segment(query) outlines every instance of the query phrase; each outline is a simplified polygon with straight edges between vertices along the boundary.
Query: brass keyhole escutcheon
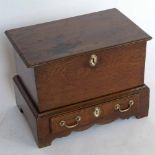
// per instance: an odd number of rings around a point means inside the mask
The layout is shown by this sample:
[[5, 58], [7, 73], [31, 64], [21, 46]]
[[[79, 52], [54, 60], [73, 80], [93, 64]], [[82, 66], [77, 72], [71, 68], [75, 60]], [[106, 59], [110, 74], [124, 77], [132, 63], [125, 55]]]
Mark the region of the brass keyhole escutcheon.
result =
[[91, 67], [95, 67], [97, 63], [98, 60], [96, 55], [94, 54], [93, 53], [90, 57], [90, 61], [89, 62]]
[[101, 115], [101, 109], [99, 107], [95, 107], [94, 112], [93, 112], [95, 117], [97, 118], [98, 117]]

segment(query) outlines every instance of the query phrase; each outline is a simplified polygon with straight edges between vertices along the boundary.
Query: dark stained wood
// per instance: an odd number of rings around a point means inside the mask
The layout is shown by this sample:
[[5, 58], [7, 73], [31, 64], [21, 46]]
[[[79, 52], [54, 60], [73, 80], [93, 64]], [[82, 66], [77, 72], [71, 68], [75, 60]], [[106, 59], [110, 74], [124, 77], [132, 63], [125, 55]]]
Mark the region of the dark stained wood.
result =
[[[146, 42], [139, 42], [139, 43], [128, 45], [122, 47], [118, 47], [105, 50], [93, 51], [91, 53], [83, 54], [62, 59], [52, 62], [47, 63], [44, 65], [38, 66], [35, 70], [36, 80], [36, 84], [38, 95], [38, 105], [39, 111], [44, 111], [72, 104], [101, 96], [141, 85], [144, 83], [144, 72], [145, 56]], [[91, 54], [96, 54], [98, 58], [98, 64], [93, 68], [89, 66], [89, 61]]]
[[38, 103], [38, 98], [36, 86], [34, 71], [34, 68], [27, 68], [23, 62], [22, 60], [16, 52], [15, 54], [16, 66], [16, 70], [17, 72], [20, 76], [20, 78], [23, 82], [25, 88], [26, 88], [35, 104], [37, 105]]
[[102, 11], [94, 13], [76, 17], [74, 17], [57, 21], [20, 28], [7, 31], [5, 32], [22, 59], [28, 67], [33, 67], [47, 62], [56, 59], [91, 51], [98, 49], [110, 48], [116, 46], [129, 43], [144, 40], [148, 40], [152, 38], [142, 30], [130, 20], [120, 12], [116, 9], [109, 9], [111, 10]]
[[[107, 11], [103, 11], [96, 13], [59, 21], [42, 24], [8, 31], [7, 34], [17, 49], [18, 53], [15, 53], [16, 59], [17, 73], [22, 81], [23, 85], [24, 85], [39, 111], [42, 112], [88, 100], [112, 93], [124, 90], [144, 84], [144, 72], [146, 48], [146, 41], [150, 37], [123, 15], [117, 9], [112, 9]], [[57, 51], [55, 56], [52, 54], [53, 50], [48, 50], [48, 53], [43, 49], [41, 54], [39, 48], [52, 48], [54, 43], [58, 46], [61, 42], [70, 42], [70, 39], [65, 39], [72, 36], [79, 36], [84, 39], [82, 45], [75, 47], [70, 51], [64, 47], [62, 48], [63, 52]], [[28, 68], [24, 63], [26, 59], [25, 55], [32, 58], [35, 53], [37, 60], [41, 59], [45, 61], [38, 66], [28, 66], [33, 68]], [[91, 54], [96, 54], [98, 58], [98, 63], [94, 68], [90, 67], [89, 61]], [[60, 33], [59, 28], [66, 22], [68, 25], [67, 31], [63, 31], [64, 33], [60, 40], [54, 39]], [[84, 51], [82, 49], [85, 46], [92, 49]], [[72, 26], [79, 21], [79, 27]], [[46, 57], [50, 59], [48, 62], [43, 58]], [[41, 42], [35, 41], [43, 37]], [[98, 46], [98, 42], [102, 43], [102, 47]], [[82, 50], [75, 54], [74, 50]], [[88, 24], [87, 20], [93, 23], [92, 25]], [[80, 24], [87, 26], [87, 32], [86, 27], [81, 27]], [[21, 54], [18, 50], [19, 45], [21, 49]], [[86, 31], [87, 33], [83, 35], [82, 31]], [[94, 37], [89, 36], [92, 32]], [[113, 46], [116, 42], [117, 46]], [[63, 55], [67, 53], [67, 57]], [[73, 39], [75, 42], [77, 38]], [[55, 24], [60, 26], [54, 26]], [[130, 32], [132, 27], [132, 33]], [[24, 57], [24, 60], [20, 59]], [[101, 35], [99, 35], [99, 30]]]
[[16, 102], [19, 109], [22, 114], [24, 114], [25, 117], [32, 131], [34, 137], [37, 143], [38, 139], [37, 130], [37, 116], [38, 114], [36, 110], [33, 105], [29, 104], [26, 103], [30, 103], [32, 102], [28, 95], [24, 89], [24, 88], [20, 82], [21, 81], [16, 81], [19, 80], [16, 76], [14, 79], [14, 86], [16, 98]]
[[[135, 43], [129, 44], [125, 46], [119, 46], [115, 48], [108, 49], [102, 50], [98, 50], [74, 56], [67, 57], [50, 62], [43, 65], [32, 68], [27, 68], [22, 61], [19, 56], [15, 53], [16, 59], [17, 72], [23, 82], [23, 84], [27, 90], [40, 112], [77, 103], [82, 101], [91, 99], [108, 94], [127, 89], [140, 85], [144, 84], [144, 72], [146, 48], [146, 42], [144, 41]], [[98, 58], [98, 62], [95, 68], [90, 67], [89, 61], [91, 54], [96, 54]]]
[[[118, 100], [115, 100], [117, 99], [108, 102], [104, 102], [100, 104], [87, 108], [83, 108], [80, 110], [79, 110], [65, 114], [56, 116], [51, 119], [51, 129], [53, 134], [60, 134], [64, 132], [68, 132], [69, 130], [68, 128], [64, 127], [61, 127], [59, 124], [61, 120], [66, 121], [67, 126], [68, 125], [72, 125], [76, 124], [76, 119], [75, 121], [76, 116], [80, 116], [81, 118], [81, 120], [76, 128], [77, 129], [90, 124], [90, 122], [98, 122], [96, 123], [102, 122], [102, 120], [106, 121], [118, 118], [118, 117], [123, 118], [127, 118], [132, 115], [134, 115], [137, 108], [137, 106], [139, 103], [139, 95], [135, 94], [134, 95], [125, 97]], [[122, 108], [126, 109], [128, 106], [130, 100], [134, 100], [135, 104], [128, 112], [124, 113], [116, 112], [115, 109], [114, 110], [116, 104], [121, 104], [121, 108]], [[101, 114], [98, 118], [94, 117], [94, 115], [93, 113], [95, 109], [95, 107], [99, 107], [101, 110]], [[73, 130], [74, 129], [69, 129], [71, 130]]]
[[140, 118], [148, 116], [149, 106], [150, 105], [146, 103], [149, 103], [150, 96], [148, 95], [150, 95], [150, 91], [148, 87], [147, 87], [140, 93], [139, 100], [140, 104], [138, 105], [136, 118]]
[[[17, 75], [13, 78], [15, 85], [15, 91], [18, 108], [25, 116], [29, 123], [38, 146], [42, 147], [50, 145], [53, 139], [69, 135], [73, 131], [78, 131], [86, 129], [95, 124], [102, 124], [111, 122], [118, 118], [124, 119], [133, 116], [140, 118], [147, 116], [149, 108], [149, 89], [144, 83], [144, 75], [147, 40], [152, 38], [143, 31], [131, 21], [116, 9], [109, 10], [100, 12], [42, 24], [27, 27], [6, 31], [7, 35], [17, 52], [15, 53], [17, 70]], [[97, 59], [97, 64], [93, 68], [90, 64], [90, 59], [93, 54]], [[94, 111], [97, 106], [101, 112], [99, 117], [94, 117]], [[65, 121], [68, 126], [60, 126], [60, 121]], [[76, 117], [81, 116], [81, 120], [77, 122]], [[116, 105], [120, 106], [121, 110], [115, 109]], [[129, 104], [133, 101], [133, 105]], [[72, 126], [72, 128], [67, 128]]]
[[[42, 147], [50, 145], [51, 141], [56, 138], [69, 135], [72, 131], [80, 131], [88, 128], [94, 124], [103, 124], [111, 122], [116, 119], [119, 118], [125, 119], [131, 116], [135, 116], [139, 119], [148, 115], [149, 99], [149, 88], [145, 85], [127, 90], [102, 97], [80, 103], [75, 106], [75, 105], [63, 108], [59, 108], [59, 109], [41, 113], [37, 111], [32, 100], [30, 98], [22, 84], [18, 76], [14, 77], [15, 86], [16, 90], [17, 104], [21, 111], [21, 108], [31, 127], [37, 143], [39, 147]], [[68, 129], [59, 126], [59, 122], [64, 119], [68, 123], [75, 124], [74, 119], [77, 115], [81, 116], [81, 120], [79, 124], [76, 128]], [[114, 108], [116, 104], [120, 104], [122, 109], [128, 108], [128, 104], [130, 100], [134, 100], [134, 104], [130, 110], [124, 113], [121, 113]], [[100, 117], [96, 118], [92, 115], [95, 107], [101, 107], [102, 113]]]

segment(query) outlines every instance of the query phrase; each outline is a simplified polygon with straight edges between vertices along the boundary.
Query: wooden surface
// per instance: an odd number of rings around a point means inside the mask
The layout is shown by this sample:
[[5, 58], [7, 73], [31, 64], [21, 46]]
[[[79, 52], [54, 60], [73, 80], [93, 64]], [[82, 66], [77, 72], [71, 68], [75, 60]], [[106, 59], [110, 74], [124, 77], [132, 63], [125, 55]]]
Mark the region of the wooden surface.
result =
[[[85, 53], [81, 55], [78, 55], [57, 60], [57, 61], [50, 62], [44, 65], [39, 66], [35, 68], [36, 84], [38, 96], [38, 108], [41, 112], [73, 104], [105, 95], [112, 93], [139, 86], [144, 84], [144, 74], [145, 56], [146, 52], [145, 50], [146, 46], [146, 42], [139, 42], [139, 43], [103, 50], [93, 51], [89, 54], [90, 53]], [[98, 61], [96, 67], [91, 67], [89, 63], [90, 58], [91, 54], [96, 54]]]
[[[152, 38], [144, 32], [116, 9], [109, 10], [68, 19], [22, 28], [6, 31], [8, 37], [17, 51], [16, 57], [17, 71], [18, 75], [14, 77], [16, 98], [17, 98], [17, 104], [20, 110], [26, 117], [32, 129], [35, 138], [39, 147], [43, 147], [49, 145], [54, 138], [61, 137], [69, 135], [73, 131], [79, 131], [87, 128], [95, 124], [102, 124], [110, 122], [118, 118], [128, 118], [134, 116], [141, 118], [148, 115], [149, 101], [149, 88], [144, 85], [144, 73], [146, 49], [146, 41]], [[60, 126], [60, 121], [64, 120], [68, 126], [74, 126], [76, 122], [75, 117], [80, 114], [81, 118], [76, 127], [69, 129], [64, 126]], [[91, 67], [90, 62], [90, 58], [92, 54], [96, 55], [98, 60], [95, 67]], [[92, 114], [96, 106], [101, 109], [101, 115], [97, 118]], [[119, 104], [121, 109], [127, 112], [122, 112], [115, 109], [116, 104]], [[129, 104], [132, 99], [135, 104], [130, 107]]]
[[36, 84], [35, 79], [34, 68], [27, 68], [23, 61], [22, 60], [19, 56], [18, 53], [15, 52], [14, 55], [15, 55], [16, 67], [16, 71], [19, 76], [20, 74], [20, 78], [23, 82], [24, 86], [27, 90], [33, 100], [36, 105], [38, 104], [38, 98]]
[[98, 49], [102, 49], [129, 43], [144, 40], [148, 40], [152, 38], [144, 32], [131, 21], [116, 9], [109, 9], [111, 10], [104, 11], [71, 18], [51, 22], [17, 29], [6, 31], [6, 33], [11, 42], [25, 63], [29, 67], [33, 67], [52, 60], [64, 57], [95, 50]]
[[[139, 103], [139, 94], [133, 94], [135, 95], [125, 97], [118, 100], [113, 100], [105, 103], [103, 99], [103, 103], [94, 106], [88, 107], [90, 108], [85, 108], [78, 110], [69, 113], [69, 112], [65, 114], [61, 114], [52, 118], [51, 119], [51, 127], [53, 134], [60, 134], [66, 132], [70, 131], [68, 130], [72, 130], [74, 129], [69, 129], [65, 127], [62, 127], [58, 124], [62, 121], [65, 121], [68, 126], [70, 126], [76, 124], [76, 117], [79, 116], [81, 117], [81, 121], [79, 121], [77, 126], [76, 129], [78, 129], [78, 127], [88, 126], [90, 123], [94, 122], [98, 122], [107, 121], [115, 119], [119, 117], [123, 118], [128, 117], [131, 115], [134, 115], [136, 110]], [[129, 111], [125, 113], [120, 113], [118, 110], [116, 113], [115, 106], [116, 104], [120, 104], [122, 109], [124, 109], [128, 108], [128, 105], [130, 100], [133, 100], [135, 104], [133, 106]], [[101, 113], [99, 117], [95, 117], [94, 115], [94, 111], [97, 106], [101, 111]]]
[[[39, 113], [35, 107], [33, 102], [25, 90], [25, 89], [20, 81], [18, 76], [15, 76], [14, 78], [17, 101], [17, 104], [19, 108], [23, 113], [27, 119], [30, 125], [37, 143], [39, 147], [44, 147], [50, 145], [52, 140], [55, 138], [69, 135], [73, 131], [78, 131], [86, 129], [94, 124], [102, 124], [111, 122], [118, 118], [124, 118], [122, 119], [128, 118], [131, 116], [135, 116], [139, 119], [148, 115], [149, 101], [149, 89], [147, 86], [143, 85], [139, 87], [133, 88], [128, 90], [113, 94], [87, 101], [72, 106], [68, 106], [63, 108], [42, 113]], [[80, 115], [82, 118], [78, 126], [72, 129], [68, 129], [59, 126], [59, 122], [64, 119], [68, 123], [74, 123], [74, 116]], [[120, 104], [122, 109], [128, 109], [128, 104], [130, 100], [134, 100], [134, 104], [130, 110], [124, 113], [120, 113], [119, 111], [115, 110], [115, 105]], [[102, 114], [97, 118], [93, 117], [93, 111], [95, 107], [100, 107], [102, 110]]]

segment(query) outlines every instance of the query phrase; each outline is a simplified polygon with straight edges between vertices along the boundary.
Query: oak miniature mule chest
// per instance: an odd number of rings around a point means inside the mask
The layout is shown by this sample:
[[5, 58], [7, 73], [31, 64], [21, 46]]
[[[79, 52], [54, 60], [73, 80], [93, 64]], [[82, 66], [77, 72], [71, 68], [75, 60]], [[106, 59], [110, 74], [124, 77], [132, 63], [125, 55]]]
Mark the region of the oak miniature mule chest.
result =
[[73, 131], [85, 129], [96, 123], [101, 124], [107, 123], [119, 118], [128, 118], [135, 115], [137, 119], [148, 115], [149, 101], [149, 89], [144, 83], [144, 74], [146, 51], [146, 42], [152, 38], [120, 12], [116, 9], [112, 9], [103, 11], [56, 21], [5, 31], [7, 36], [16, 50], [15, 54], [17, 73], [13, 78], [15, 87], [15, 91], [17, 104], [20, 110], [24, 114], [32, 129], [35, 138], [39, 147], [43, 147], [49, 145], [54, 138], [65, 136]]

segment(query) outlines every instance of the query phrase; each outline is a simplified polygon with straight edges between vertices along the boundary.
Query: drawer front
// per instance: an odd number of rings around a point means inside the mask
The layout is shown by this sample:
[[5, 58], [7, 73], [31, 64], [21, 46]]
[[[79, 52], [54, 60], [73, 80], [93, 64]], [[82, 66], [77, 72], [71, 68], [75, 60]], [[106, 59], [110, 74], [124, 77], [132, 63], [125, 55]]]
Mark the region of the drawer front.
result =
[[50, 120], [50, 126], [53, 134], [58, 134], [73, 130], [77, 130], [86, 126], [88, 126], [95, 123], [103, 123], [110, 122], [117, 118], [126, 118], [135, 114], [137, 110], [139, 102], [139, 95], [135, 94], [137, 95], [133, 95], [119, 99], [104, 103], [99, 104], [95, 106], [90, 107], [79, 110], [73, 112], [67, 113], [52, 117]]
[[143, 84], [144, 80], [144, 74], [145, 52], [145, 42], [134, 44], [108, 49], [103, 51], [102, 50], [65, 58], [60, 60], [56, 60], [54, 61], [38, 67], [35, 69], [36, 77], [36, 83], [38, 92], [39, 102], [39, 111], [45, 111], [54, 108], [56, 108], [87, 100], [127, 89], [138, 86]]

